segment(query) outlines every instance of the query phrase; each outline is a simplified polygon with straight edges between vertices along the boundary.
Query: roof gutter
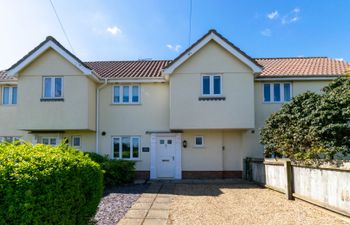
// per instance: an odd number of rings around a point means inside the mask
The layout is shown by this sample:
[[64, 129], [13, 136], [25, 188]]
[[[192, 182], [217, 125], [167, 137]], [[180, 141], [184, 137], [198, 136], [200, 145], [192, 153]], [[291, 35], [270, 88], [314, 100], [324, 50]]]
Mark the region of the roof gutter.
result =
[[341, 76], [340, 74], [339, 76], [335, 76], [321, 77], [309, 77], [311, 76], [305, 77], [307, 76], [303, 77], [265, 77], [255, 78], [255, 81], [311, 81], [326, 81], [333, 80]]
[[16, 85], [19, 83], [16, 81], [5, 81], [7, 80], [1, 81], [0, 79], [0, 84], [12, 85]]
[[98, 155], [99, 153], [99, 135], [100, 131], [99, 124], [99, 110], [100, 100], [99, 102], [100, 96], [100, 90], [101, 90], [107, 85], [108, 81], [108, 80], [106, 77], [103, 84], [97, 87], [96, 92], [96, 139], [96, 148], [95, 150]]

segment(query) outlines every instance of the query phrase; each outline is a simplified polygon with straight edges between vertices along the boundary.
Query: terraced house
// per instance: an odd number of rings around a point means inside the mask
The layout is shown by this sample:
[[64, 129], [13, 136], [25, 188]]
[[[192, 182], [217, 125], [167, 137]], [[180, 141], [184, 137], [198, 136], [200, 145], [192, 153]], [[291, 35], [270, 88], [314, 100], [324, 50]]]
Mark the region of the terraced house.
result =
[[317, 92], [336, 77], [344, 75], [350, 66], [347, 62], [325, 57], [257, 58], [250, 57], [214, 30], [211, 30], [174, 60], [101, 61], [93, 62], [83, 62], [71, 53], [53, 38], [49, 37], [11, 67], [0, 74], [1, 99], [0, 112], [0, 139], [8, 141], [21, 139], [36, 143], [57, 145], [66, 137], [71, 145], [84, 151], [92, 151], [116, 159], [135, 160], [138, 175], [155, 179], [172, 179], [210, 177], [240, 177], [243, 169], [243, 158], [248, 157], [263, 157], [263, 147], [259, 143], [259, 130], [263, 125], [266, 118], [294, 96], [309, 90]]

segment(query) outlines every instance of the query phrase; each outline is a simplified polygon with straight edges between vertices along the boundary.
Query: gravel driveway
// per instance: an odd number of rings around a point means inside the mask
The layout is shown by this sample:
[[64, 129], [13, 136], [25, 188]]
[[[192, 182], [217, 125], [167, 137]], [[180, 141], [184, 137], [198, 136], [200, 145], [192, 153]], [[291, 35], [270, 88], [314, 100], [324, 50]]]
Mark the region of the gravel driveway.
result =
[[149, 186], [145, 184], [138, 184], [134, 185], [129, 185], [114, 187], [106, 188], [104, 196], [101, 200], [96, 214], [94, 220], [97, 225], [115, 225], [126, 213], [130, 209], [133, 204], [147, 188]]
[[175, 193], [171, 206], [168, 224], [179, 225], [231, 224], [247, 225], [262, 224], [276, 224], [281, 225], [286, 224], [291, 225], [304, 224], [314, 224], [316, 225], [329, 224], [335, 225], [340, 224], [349, 224], [339, 216], [317, 207], [299, 200], [291, 201], [286, 200], [284, 195], [268, 189], [261, 188], [250, 183], [245, 184], [176, 184]]

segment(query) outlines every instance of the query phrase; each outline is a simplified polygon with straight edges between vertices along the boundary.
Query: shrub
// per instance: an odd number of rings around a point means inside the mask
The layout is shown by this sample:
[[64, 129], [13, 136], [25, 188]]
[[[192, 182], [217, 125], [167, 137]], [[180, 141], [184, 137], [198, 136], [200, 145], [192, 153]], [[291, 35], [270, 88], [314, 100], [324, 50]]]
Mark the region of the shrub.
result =
[[109, 160], [107, 156], [103, 156], [99, 154], [92, 152], [86, 152], [85, 154], [93, 161], [99, 164], [103, 163]]
[[87, 155], [94, 161], [100, 164], [101, 167], [104, 171], [104, 182], [106, 186], [114, 185], [132, 183], [135, 178], [136, 175], [135, 170], [135, 162], [133, 161], [121, 160], [111, 160], [106, 157], [100, 155], [96, 153], [88, 152]]
[[134, 180], [136, 175], [135, 170], [135, 162], [133, 161], [117, 160], [110, 160], [108, 161], [107, 161], [102, 164], [102, 168], [105, 170], [104, 179], [106, 185], [113, 185], [130, 183]]
[[270, 156], [275, 153], [285, 156], [293, 160], [322, 159], [332, 160], [337, 156], [343, 157], [350, 153], [350, 79], [344, 78], [339, 78], [332, 82], [322, 90], [321, 94], [316, 94], [311, 92], [307, 92], [293, 98], [291, 102], [283, 105], [279, 111], [274, 113], [266, 120], [264, 128], [261, 131], [261, 143], [264, 144], [266, 156]]
[[8, 143], [0, 143], [0, 224], [57, 224], [62, 225], [79, 224], [84, 225], [89, 223], [90, 219], [95, 213], [103, 192], [102, 171], [99, 165], [91, 160], [81, 152], [73, 149], [65, 145], [55, 147], [39, 144], [34, 146], [27, 143], [15, 145]]

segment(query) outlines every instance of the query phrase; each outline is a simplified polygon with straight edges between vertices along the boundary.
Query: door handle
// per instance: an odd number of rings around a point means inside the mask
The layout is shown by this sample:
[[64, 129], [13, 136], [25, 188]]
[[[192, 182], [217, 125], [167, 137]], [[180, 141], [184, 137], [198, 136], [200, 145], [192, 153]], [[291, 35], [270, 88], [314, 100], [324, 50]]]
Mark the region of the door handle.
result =
[[173, 161], [176, 159], [174, 158], [176, 157], [172, 156]]
[[171, 160], [165, 159], [161, 160], [164, 162], [169, 162]]

